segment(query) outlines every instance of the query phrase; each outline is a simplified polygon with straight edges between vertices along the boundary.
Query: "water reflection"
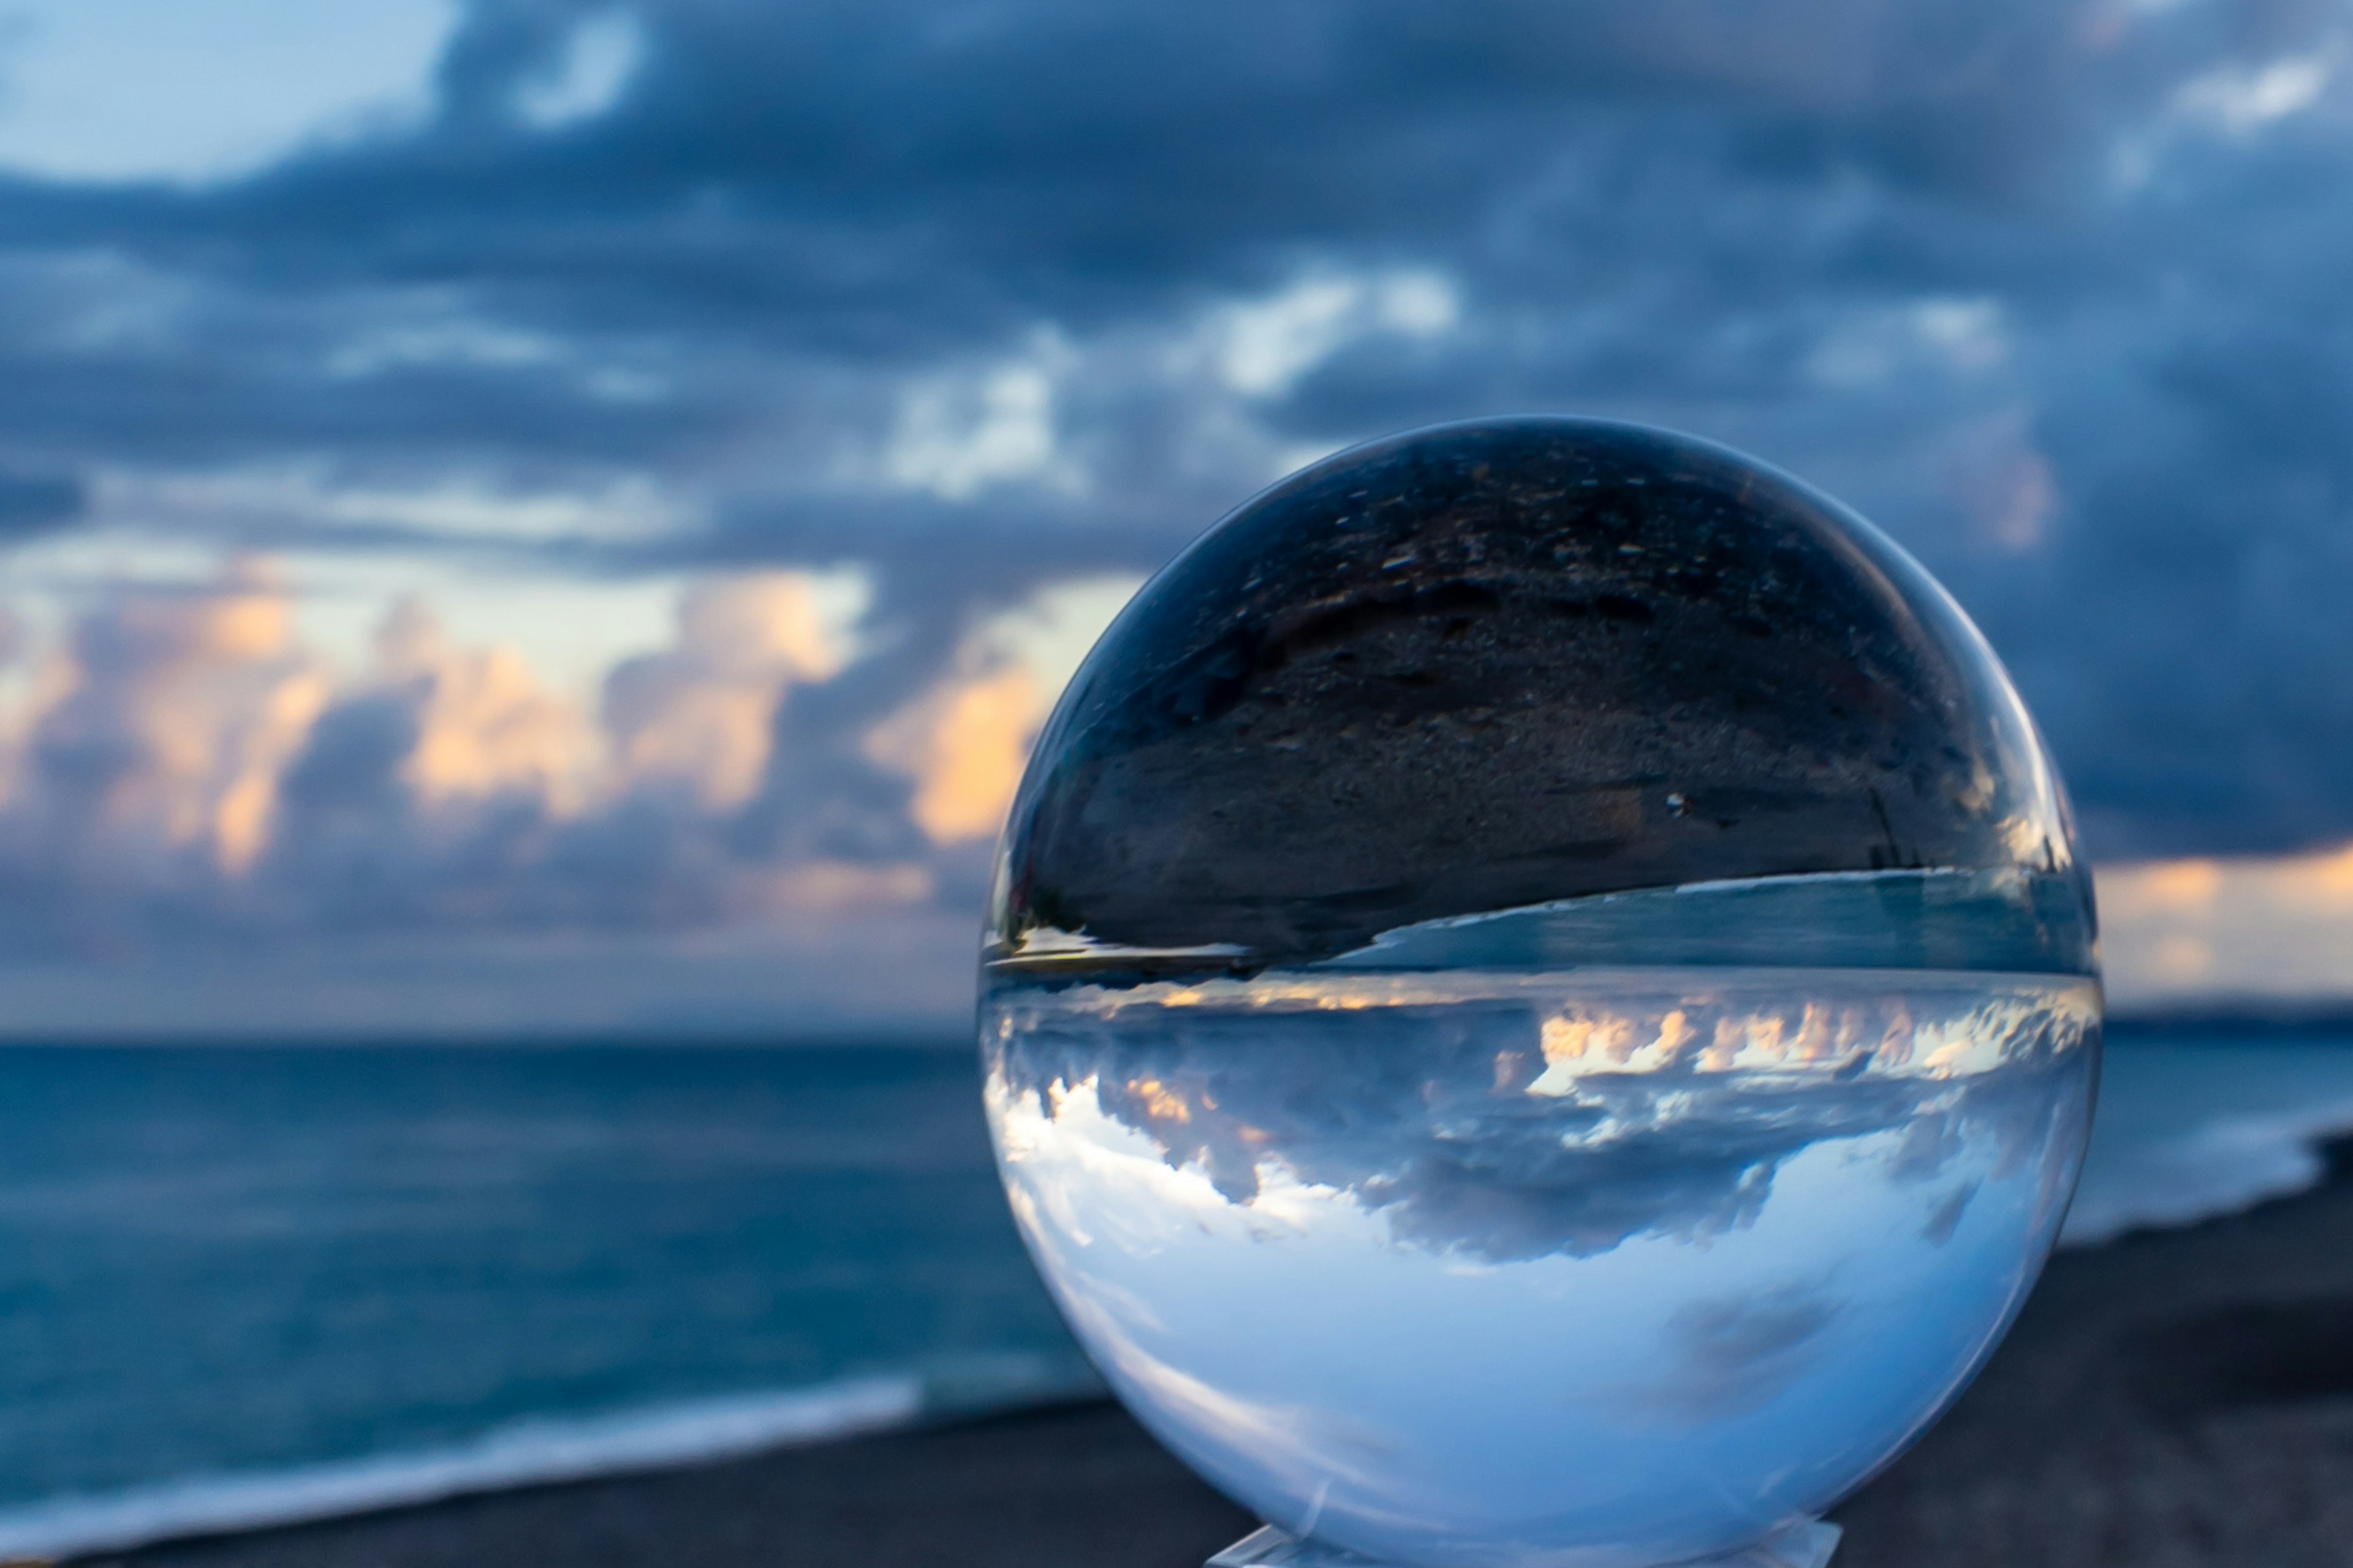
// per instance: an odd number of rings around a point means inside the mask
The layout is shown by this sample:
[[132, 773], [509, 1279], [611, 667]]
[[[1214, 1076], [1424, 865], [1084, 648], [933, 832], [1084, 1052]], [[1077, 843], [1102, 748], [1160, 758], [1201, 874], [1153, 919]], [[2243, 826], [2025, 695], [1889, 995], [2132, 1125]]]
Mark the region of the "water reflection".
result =
[[1082, 1340], [1131, 1403], [1184, 1458], [1272, 1522], [1379, 1557], [1437, 1563], [1654, 1564], [1725, 1548], [1834, 1501], [1916, 1431], [1966, 1377], [2023, 1294], [2060, 1219], [2082, 1145], [2096, 1057], [2097, 984], [2080, 976], [1923, 971], [1657, 967], [1566, 972], [1309, 970], [1116, 986], [998, 976], [983, 1015], [990, 1111], [1022, 1228]]

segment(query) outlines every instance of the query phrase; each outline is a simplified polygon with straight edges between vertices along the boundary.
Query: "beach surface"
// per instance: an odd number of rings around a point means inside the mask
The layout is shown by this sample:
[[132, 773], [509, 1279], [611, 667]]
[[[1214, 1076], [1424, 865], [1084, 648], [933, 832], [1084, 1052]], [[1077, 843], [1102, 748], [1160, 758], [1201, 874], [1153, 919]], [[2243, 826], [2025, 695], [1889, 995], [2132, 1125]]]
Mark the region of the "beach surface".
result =
[[[2353, 1560], [2353, 1142], [2330, 1146], [2328, 1178], [2313, 1190], [2188, 1228], [2133, 1235], [2056, 1257], [2012, 1334], [1947, 1419], [1834, 1515], [1847, 1530], [1840, 1568], [2338, 1568]], [[1114, 1405], [1093, 1402], [792, 1450], [700, 1468], [493, 1493], [313, 1524], [174, 1543], [79, 1560], [129, 1568], [458, 1568], [458, 1564], [532, 1563], [537, 1568], [746, 1567], [1193, 1568], [1254, 1522], [1171, 1460]]]

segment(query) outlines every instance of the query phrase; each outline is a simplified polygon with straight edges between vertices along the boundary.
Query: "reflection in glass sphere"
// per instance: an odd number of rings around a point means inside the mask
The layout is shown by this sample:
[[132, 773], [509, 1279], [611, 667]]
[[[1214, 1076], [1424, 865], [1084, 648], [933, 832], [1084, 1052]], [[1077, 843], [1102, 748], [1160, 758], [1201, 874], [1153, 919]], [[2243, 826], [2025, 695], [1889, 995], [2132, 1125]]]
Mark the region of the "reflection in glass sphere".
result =
[[1014, 1212], [1071, 1326], [1124, 1399], [1166, 1444], [1224, 1490], [1290, 1533], [1398, 1563], [1644, 1568], [1735, 1549], [1827, 1508], [1887, 1460], [1955, 1395], [2002, 1331], [2048, 1252], [2075, 1178], [2096, 1074], [2100, 1005], [2091, 900], [2059, 787], [2029, 718], [1983, 640], [1918, 565], [1836, 503], [1725, 449], [1627, 425], [1531, 418], [1442, 426], [1349, 451], [1294, 476], [1225, 520], [1146, 586], [1081, 668], [1041, 740], [1008, 826], [985, 962], [981, 1025], [988, 1109]]

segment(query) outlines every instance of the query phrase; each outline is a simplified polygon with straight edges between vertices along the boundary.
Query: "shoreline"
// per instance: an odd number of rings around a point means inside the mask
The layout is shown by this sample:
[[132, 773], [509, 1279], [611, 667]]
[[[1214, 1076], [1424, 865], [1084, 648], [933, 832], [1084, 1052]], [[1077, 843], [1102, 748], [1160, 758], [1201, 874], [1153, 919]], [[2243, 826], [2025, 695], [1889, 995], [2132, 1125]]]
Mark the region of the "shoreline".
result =
[[613, 1568], [680, 1563], [701, 1568], [748, 1568], [782, 1563], [884, 1568], [1034, 1568], [1098, 1563], [1126, 1568], [1200, 1568], [1201, 1561], [1258, 1523], [1185, 1470], [1107, 1397], [1082, 1397], [997, 1414], [938, 1419], [889, 1431], [703, 1464], [507, 1489], [262, 1530], [193, 1536], [129, 1550], [46, 1560], [0, 1560], [0, 1568], [47, 1561], [89, 1568], [444, 1568], [509, 1563], [541, 1568]]
[[2312, 1187], [2182, 1227], [2134, 1227], [2102, 1244], [2056, 1254], [2010, 1334], [1946, 1418], [1832, 1515], [1847, 1529], [1842, 1568], [2188, 1568], [2342, 1564], [2353, 1537], [2353, 1136], [2316, 1142], [2322, 1176]]
[[[2146, 1228], [2058, 1255], [1989, 1366], [1944, 1421], [1832, 1515], [1847, 1529], [1840, 1568], [2147, 1568], [2341, 1563], [2353, 1533], [2353, 1138], [2325, 1144], [2326, 1174], [2315, 1188], [2182, 1228]], [[1110, 1401], [1081, 1400], [695, 1465], [515, 1488], [265, 1530], [209, 1535], [67, 1560], [93, 1568], [453, 1568], [461, 1563], [528, 1561], [540, 1568], [612, 1568], [674, 1561], [706, 1568], [773, 1563], [896, 1568], [955, 1562], [963, 1568], [1194, 1568], [1255, 1522], [1176, 1465]]]

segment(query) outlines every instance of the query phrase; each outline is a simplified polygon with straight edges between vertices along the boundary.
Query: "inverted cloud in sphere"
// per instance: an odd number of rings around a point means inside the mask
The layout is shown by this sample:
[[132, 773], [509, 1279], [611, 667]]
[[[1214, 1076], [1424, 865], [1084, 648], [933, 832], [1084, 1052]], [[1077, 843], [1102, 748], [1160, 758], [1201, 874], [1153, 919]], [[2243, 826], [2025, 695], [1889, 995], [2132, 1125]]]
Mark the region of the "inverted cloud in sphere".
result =
[[[1753, 1224], [1785, 1163], [1819, 1144], [1878, 1137], [1894, 1145], [1876, 1167], [1904, 1186], [1935, 1184], [1964, 1146], [1996, 1152], [1995, 1170], [2013, 1175], [2050, 1137], [2054, 1089], [2082, 1070], [2089, 992], [2081, 981], [2003, 978], [1984, 990], [1951, 976], [1739, 970], [1649, 973], [1543, 978], [1455, 971], [1363, 982], [1303, 970], [1253, 982], [990, 994], [983, 1014], [992, 1079], [1050, 1119], [1075, 1095], [1144, 1138], [1159, 1159], [1245, 1209], [1293, 1183], [1327, 1190], [1378, 1216], [1396, 1243], [1490, 1263], [1600, 1255], [1641, 1236], [1701, 1240]], [[1577, 1045], [1556, 1037], [1566, 1022], [1606, 1037]]]

